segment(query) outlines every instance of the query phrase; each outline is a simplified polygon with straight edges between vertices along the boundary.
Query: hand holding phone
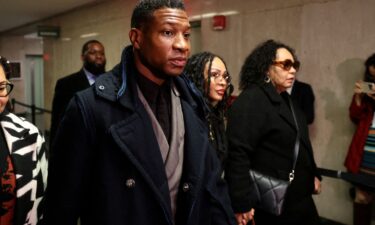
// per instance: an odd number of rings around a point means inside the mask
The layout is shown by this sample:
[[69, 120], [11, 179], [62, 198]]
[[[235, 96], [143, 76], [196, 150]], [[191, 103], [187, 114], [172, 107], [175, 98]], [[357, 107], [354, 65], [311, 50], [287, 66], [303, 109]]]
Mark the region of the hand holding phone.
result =
[[362, 82], [361, 85], [361, 89], [362, 93], [368, 93], [375, 94], [375, 84], [370, 82]]

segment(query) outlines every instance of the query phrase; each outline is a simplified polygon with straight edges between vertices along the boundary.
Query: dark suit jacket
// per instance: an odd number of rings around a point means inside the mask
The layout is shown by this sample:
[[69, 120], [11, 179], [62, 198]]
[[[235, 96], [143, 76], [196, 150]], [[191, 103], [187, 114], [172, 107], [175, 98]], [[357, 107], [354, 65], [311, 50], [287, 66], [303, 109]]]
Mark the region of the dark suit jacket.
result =
[[76, 93], [89, 87], [90, 85], [88, 80], [83, 69], [75, 73], [62, 78], [58, 80], [55, 87], [55, 91], [52, 106], [51, 128], [50, 131], [50, 145], [51, 147], [55, 136], [60, 123], [62, 119], [69, 102], [74, 95]]
[[51, 161], [49, 169], [46, 218], [51, 225], [76, 225], [79, 216], [83, 225], [125, 225], [149, 225], [153, 224], [176, 225], [234, 225], [235, 221], [226, 187], [220, 176], [220, 164], [215, 152], [210, 145], [202, 106], [187, 83], [188, 79], [179, 77], [173, 79], [179, 91], [185, 126], [183, 170], [178, 191], [177, 210], [174, 224], [170, 204], [168, 182], [160, 149], [148, 113], [138, 97], [131, 46], [127, 51], [131, 58], [123, 57], [127, 61], [121, 65], [126, 65], [126, 92], [118, 98], [117, 94], [121, 84], [121, 68], [117, 67], [112, 71], [99, 77], [93, 86], [77, 94], [69, 105], [53, 146], [55, 151], [51, 155]]
[[[248, 172], [250, 168], [254, 169], [265, 174], [281, 179], [288, 180], [288, 175], [292, 168], [294, 148], [297, 132], [296, 126], [290, 109], [286, 100], [288, 96], [286, 92], [282, 95], [278, 94], [273, 86], [269, 82], [262, 85], [252, 85], [240, 94], [229, 110], [228, 117], [227, 131], [228, 139], [228, 155], [227, 164], [225, 172], [229, 187], [233, 208], [235, 212], [244, 212], [249, 210], [254, 206], [249, 197], [249, 193], [255, 190], [250, 190], [250, 184]], [[315, 207], [311, 198], [314, 188], [314, 177], [317, 176], [315, 162], [313, 156], [312, 147], [309, 138], [307, 125], [300, 109], [294, 106], [298, 123], [300, 138], [300, 143], [299, 154], [295, 171], [295, 178], [288, 190], [288, 194], [284, 206], [283, 218], [293, 220], [297, 217], [303, 217], [309, 214], [316, 215]], [[276, 220], [269, 224], [282, 224]], [[259, 219], [260, 210], [256, 210]], [[267, 218], [272, 218], [271, 214], [264, 217]]]
[[298, 105], [301, 108], [305, 115], [307, 123], [309, 124], [313, 123], [315, 114], [314, 111], [314, 103], [315, 99], [313, 91], [310, 85], [306, 83], [295, 80], [292, 90], [291, 96], [293, 99]]

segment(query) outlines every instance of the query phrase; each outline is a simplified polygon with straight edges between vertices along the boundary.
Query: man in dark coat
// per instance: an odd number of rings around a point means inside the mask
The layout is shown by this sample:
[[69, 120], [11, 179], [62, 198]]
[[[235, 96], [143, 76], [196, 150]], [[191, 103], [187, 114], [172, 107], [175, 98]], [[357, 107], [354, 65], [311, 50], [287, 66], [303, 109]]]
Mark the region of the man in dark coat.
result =
[[76, 225], [79, 217], [82, 225], [149, 225], [154, 224], [177, 225], [220, 225], [229, 224], [234, 225], [235, 221], [225, 183], [220, 177], [220, 163], [208, 140], [208, 131], [204, 115], [201, 96], [185, 76], [181, 75], [190, 51], [190, 24], [182, 2], [178, 0], [145, 0], [139, 2], [133, 12], [129, 37], [132, 44], [124, 49], [120, 64], [108, 73], [98, 78], [94, 86], [77, 94], [69, 104], [54, 144], [49, 171], [46, 214], [47, 224], [60, 225]]
[[50, 136], [50, 143], [52, 144], [54, 138], [57, 130], [62, 119], [69, 102], [74, 95], [76, 93], [89, 87], [94, 83], [96, 78], [101, 74], [105, 73], [105, 66], [106, 62], [104, 46], [100, 42], [96, 40], [90, 40], [85, 43], [82, 48], [81, 54], [81, 58], [83, 62], [83, 66], [81, 70], [77, 72], [62, 78], [57, 81], [55, 88], [55, 92], [52, 105], [52, 110]]

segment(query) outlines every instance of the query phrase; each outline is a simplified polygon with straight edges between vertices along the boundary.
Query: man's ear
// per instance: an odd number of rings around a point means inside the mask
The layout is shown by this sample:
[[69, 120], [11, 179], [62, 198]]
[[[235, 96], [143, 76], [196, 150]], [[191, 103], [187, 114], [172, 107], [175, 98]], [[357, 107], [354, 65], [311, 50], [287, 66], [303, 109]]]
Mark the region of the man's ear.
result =
[[129, 32], [129, 38], [132, 44], [135, 49], [139, 49], [140, 47], [140, 45], [142, 41], [142, 32], [141, 30], [136, 28], [132, 28]]

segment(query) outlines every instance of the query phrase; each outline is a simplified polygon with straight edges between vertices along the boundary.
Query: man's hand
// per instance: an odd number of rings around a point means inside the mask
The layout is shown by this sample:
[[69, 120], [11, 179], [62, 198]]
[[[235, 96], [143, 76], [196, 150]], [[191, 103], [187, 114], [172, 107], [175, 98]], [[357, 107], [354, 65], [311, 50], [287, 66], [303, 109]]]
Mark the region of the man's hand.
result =
[[321, 182], [316, 176], [314, 179], [314, 194], [320, 194], [321, 192]]

